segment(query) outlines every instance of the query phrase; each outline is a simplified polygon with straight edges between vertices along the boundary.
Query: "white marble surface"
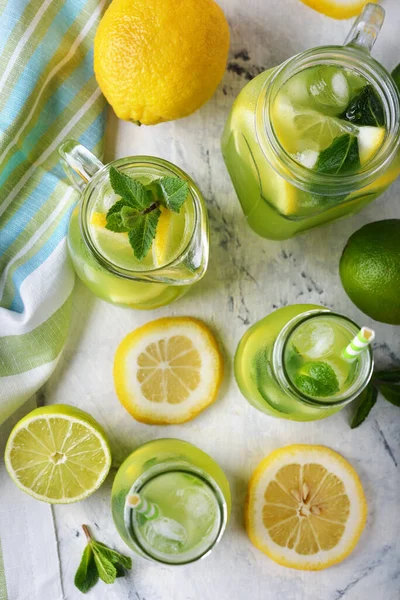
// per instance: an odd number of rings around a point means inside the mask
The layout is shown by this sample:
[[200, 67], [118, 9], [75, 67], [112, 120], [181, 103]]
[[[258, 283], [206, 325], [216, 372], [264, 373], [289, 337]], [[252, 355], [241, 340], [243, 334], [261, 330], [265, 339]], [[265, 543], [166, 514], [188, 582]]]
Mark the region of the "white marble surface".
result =
[[[131, 574], [108, 587], [100, 583], [86, 597], [97, 600], [338, 600], [397, 600], [400, 595], [399, 539], [400, 531], [398, 464], [400, 460], [399, 410], [380, 398], [368, 419], [358, 430], [349, 430], [350, 407], [324, 421], [305, 424], [274, 420], [253, 409], [239, 393], [232, 372], [232, 357], [237, 344], [247, 327], [277, 307], [296, 302], [322, 303], [363, 323], [366, 318], [354, 307], [342, 289], [338, 275], [338, 258], [349, 235], [365, 223], [387, 217], [399, 217], [400, 181], [362, 214], [282, 243], [270, 242], [259, 238], [247, 227], [223, 163], [219, 147], [220, 134], [232, 100], [250, 77], [297, 52], [322, 43], [341, 43], [349, 27], [349, 22], [337, 22], [321, 16], [295, 0], [220, 0], [231, 26], [232, 40], [229, 68], [214, 98], [196, 114], [182, 121], [146, 128], [119, 122], [110, 114], [107, 147], [107, 159], [135, 154], [151, 154], [172, 160], [195, 178], [207, 199], [211, 226], [211, 260], [207, 275], [185, 298], [169, 306], [149, 313], [119, 309], [94, 298], [79, 282], [76, 287], [70, 337], [58, 369], [41, 393], [45, 403], [68, 403], [86, 409], [106, 428], [112, 445], [115, 467], [140, 443], [159, 437], [179, 437], [197, 444], [216, 459], [229, 477], [233, 496], [233, 514], [223, 541], [208, 559], [184, 568], [165, 568], [135, 557]], [[247, 483], [255, 466], [271, 450], [290, 443], [323, 443], [343, 453], [359, 471], [369, 503], [368, 524], [354, 553], [343, 563], [320, 573], [299, 572], [278, 566], [250, 544], [243, 527], [243, 506]], [[218, 402], [193, 422], [180, 426], [154, 427], [136, 423], [120, 405], [113, 390], [112, 363], [116, 346], [128, 332], [151, 319], [166, 315], [192, 315], [203, 319], [215, 332], [225, 353], [226, 374]], [[73, 585], [73, 578], [84, 544], [79, 524], [91, 523], [99, 539], [126, 551], [114, 528], [110, 514], [110, 491], [114, 469], [101, 489], [88, 500], [75, 505], [54, 507], [65, 596], [67, 600], [82, 598]], [[374, 53], [390, 68], [400, 61], [400, 6], [397, 0], [387, 1], [388, 18]], [[400, 364], [400, 339], [396, 327], [373, 323], [377, 330], [376, 357], [379, 365]]]

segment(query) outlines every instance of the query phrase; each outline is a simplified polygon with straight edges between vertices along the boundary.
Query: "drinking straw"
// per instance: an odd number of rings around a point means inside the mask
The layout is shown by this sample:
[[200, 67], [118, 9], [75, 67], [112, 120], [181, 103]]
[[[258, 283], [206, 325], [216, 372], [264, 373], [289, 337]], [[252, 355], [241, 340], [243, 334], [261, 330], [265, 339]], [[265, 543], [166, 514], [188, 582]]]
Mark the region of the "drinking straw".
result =
[[136, 493], [131, 495], [128, 495], [126, 501], [129, 506], [139, 513], [140, 513], [148, 520], [152, 520], [158, 517], [160, 513], [159, 507], [156, 504], [149, 501], [145, 498]]
[[363, 351], [371, 344], [375, 337], [375, 332], [371, 329], [367, 327], [362, 327], [358, 333], [349, 344], [342, 352], [342, 358], [348, 362], [354, 362]]

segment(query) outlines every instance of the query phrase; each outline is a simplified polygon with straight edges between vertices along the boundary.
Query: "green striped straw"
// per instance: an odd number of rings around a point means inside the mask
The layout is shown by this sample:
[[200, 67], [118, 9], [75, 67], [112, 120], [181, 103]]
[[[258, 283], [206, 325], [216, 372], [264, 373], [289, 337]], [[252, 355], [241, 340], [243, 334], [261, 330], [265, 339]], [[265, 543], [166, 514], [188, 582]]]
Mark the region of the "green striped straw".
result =
[[358, 333], [353, 339], [350, 343], [342, 352], [342, 358], [348, 362], [354, 362], [363, 351], [371, 344], [375, 337], [375, 332], [371, 329], [367, 327], [362, 327]]
[[127, 503], [132, 509], [141, 514], [148, 520], [153, 520], [157, 518], [160, 514], [159, 508], [156, 504], [149, 501], [145, 498], [136, 493], [127, 496], [126, 501]]

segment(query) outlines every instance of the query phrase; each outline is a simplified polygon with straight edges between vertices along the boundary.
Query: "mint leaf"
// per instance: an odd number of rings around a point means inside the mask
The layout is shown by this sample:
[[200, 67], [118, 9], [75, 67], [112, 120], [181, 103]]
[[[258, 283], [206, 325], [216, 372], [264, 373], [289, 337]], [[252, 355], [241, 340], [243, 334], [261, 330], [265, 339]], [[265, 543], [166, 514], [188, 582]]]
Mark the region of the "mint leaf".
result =
[[147, 194], [145, 186], [138, 181], [124, 174], [113, 167], [110, 167], [110, 183], [115, 193], [122, 197], [125, 203], [138, 210], [143, 210], [149, 206], [152, 200]]
[[107, 215], [107, 218], [105, 228], [111, 231], [118, 233], [123, 233], [129, 230], [126, 226], [123, 221], [121, 212], [116, 212], [110, 215]]
[[383, 107], [380, 98], [372, 85], [366, 85], [361, 91], [349, 104], [343, 113], [339, 118], [343, 119], [356, 125], [365, 126], [363, 125], [381, 127], [385, 125], [385, 116]]
[[378, 385], [381, 383], [395, 383], [400, 384], [400, 369], [396, 369], [388, 371], [378, 371], [374, 372], [373, 377], [374, 383]]
[[377, 389], [370, 383], [361, 393], [358, 398], [359, 401], [354, 415], [351, 424], [352, 429], [356, 428], [363, 423], [366, 418], [375, 404], [377, 400]]
[[115, 565], [119, 564], [126, 569], [130, 569], [132, 566], [132, 559], [122, 554], [117, 551], [110, 548], [104, 544], [100, 542], [96, 541], [92, 541], [92, 546], [97, 548], [111, 563]]
[[93, 550], [95, 562], [99, 576], [105, 583], [109, 584], [114, 583], [117, 573], [115, 566], [111, 562], [105, 555], [104, 553], [99, 547], [92, 543], [91, 545]]
[[400, 64], [392, 71], [391, 75], [394, 80], [396, 85], [400, 93]]
[[331, 174], [344, 174], [357, 171], [360, 167], [358, 147], [358, 142], [355, 136], [349, 134], [345, 134], [336, 138], [329, 147], [321, 152], [316, 163], [315, 170], [320, 173]]
[[305, 364], [299, 371], [295, 379], [295, 385], [299, 390], [309, 396], [316, 397], [323, 397], [330, 396], [339, 391], [339, 383], [335, 372], [329, 364], [324, 362], [311, 361]]
[[131, 229], [134, 225], [135, 219], [138, 215], [138, 211], [133, 208], [128, 206], [124, 206], [122, 209], [120, 214], [123, 225], [127, 228], [127, 230]]
[[165, 205], [174, 212], [179, 213], [182, 206], [188, 195], [189, 187], [187, 182], [177, 177], [164, 177], [156, 182], [160, 188]]
[[400, 385], [392, 384], [384, 384], [379, 386], [379, 390], [385, 399], [395, 406], [400, 407]]
[[108, 211], [106, 215], [106, 219], [107, 218], [113, 214], [121, 211], [124, 206], [130, 206], [128, 202], [123, 199], [121, 199], [113, 204]]
[[134, 221], [133, 227], [129, 231], [128, 235], [129, 241], [133, 249], [135, 257], [140, 261], [145, 257], [151, 246], [156, 234], [156, 230], [161, 211], [157, 208], [151, 212], [144, 214], [139, 213]]
[[89, 542], [85, 549], [74, 580], [76, 587], [83, 593], [89, 591], [97, 582], [100, 577], [105, 583], [110, 584], [114, 582], [116, 578], [124, 575], [124, 569], [130, 569], [132, 566], [132, 560], [128, 557], [110, 548], [104, 544], [93, 539], [87, 525], [81, 525]]
[[84, 550], [81, 561], [75, 575], [74, 582], [75, 586], [83, 593], [86, 593], [98, 582], [99, 576], [95, 563], [93, 551], [89, 542]]

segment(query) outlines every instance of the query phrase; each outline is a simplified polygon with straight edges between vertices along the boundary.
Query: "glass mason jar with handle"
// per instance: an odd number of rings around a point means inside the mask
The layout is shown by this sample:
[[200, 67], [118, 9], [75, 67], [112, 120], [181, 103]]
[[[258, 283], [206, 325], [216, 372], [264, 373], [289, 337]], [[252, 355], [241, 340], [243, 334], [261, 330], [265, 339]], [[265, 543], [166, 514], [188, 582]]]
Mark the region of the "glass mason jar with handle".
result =
[[319, 47], [299, 54], [279, 66], [263, 72], [245, 86], [235, 101], [223, 133], [222, 148], [225, 161], [248, 223], [257, 234], [269, 239], [286, 239], [306, 230], [355, 213], [377, 197], [396, 179], [400, 172], [399, 91], [386, 69], [371, 57], [370, 52], [383, 22], [385, 11], [380, 5], [368, 4], [350, 32], [344, 46]]
[[353, 360], [346, 359], [343, 352], [361, 330], [353, 321], [322, 306], [307, 304], [294, 304], [275, 311], [249, 328], [239, 343], [235, 357], [235, 376], [241, 392], [254, 407], [271, 416], [298, 421], [311, 421], [328, 417], [356, 398], [368, 384], [373, 372], [373, 358], [371, 348], [367, 347]]
[[[207, 268], [209, 248], [207, 212], [201, 192], [189, 176], [170, 162], [150, 156], [139, 156], [123, 158], [104, 165], [87, 149], [74, 140], [67, 140], [58, 148], [64, 168], [74, 187], [81, 192], [81, 198], [71, 217], [68, 236], [68, 246], [70, 255], [78, 276], [97, 296], [112, 303], [137, 309], [153, 309], [169, 303], [183, 295], [191, 286], [202, 278]], [[127, 234], [110, 232], [105, 226], [105, 216], [108, 210], [119, 198], [112, 190], [109, 174], [111, 166], [145, 184], [165, 176], [179, 177], [188, 183], [189, 193], [178, 215], [167, 210], [160, 218], [155, 239], [148, 254], [141, 263], [135, 259]]]

